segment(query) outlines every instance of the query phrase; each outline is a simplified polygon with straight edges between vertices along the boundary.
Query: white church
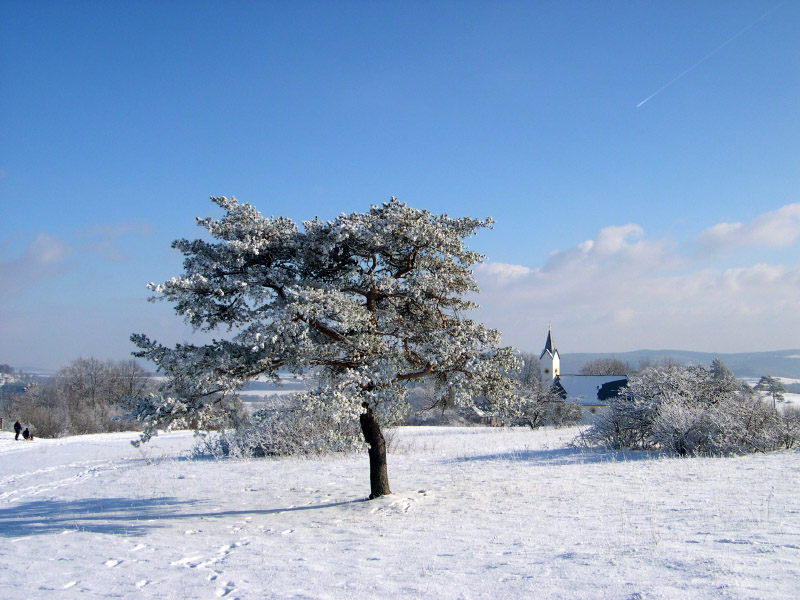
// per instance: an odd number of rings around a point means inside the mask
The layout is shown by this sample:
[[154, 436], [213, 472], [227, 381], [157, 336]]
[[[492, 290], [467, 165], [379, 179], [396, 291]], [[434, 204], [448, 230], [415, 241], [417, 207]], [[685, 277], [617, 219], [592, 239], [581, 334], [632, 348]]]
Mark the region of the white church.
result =
[[595, 375], [561, 374], [560, 369], [560, 356], [553, 342], [551, 330], [549, 328], [545, 346], [539, 357], [542, 381], [546, 385], [549, 381], [558, 394], [565, 400], [575, 402], [582, 408], [584, 421], [590, 421], [594, 415], [608, 406], [608, 400], [617, 396], [619, 392], [627, 383], [627, 375]]

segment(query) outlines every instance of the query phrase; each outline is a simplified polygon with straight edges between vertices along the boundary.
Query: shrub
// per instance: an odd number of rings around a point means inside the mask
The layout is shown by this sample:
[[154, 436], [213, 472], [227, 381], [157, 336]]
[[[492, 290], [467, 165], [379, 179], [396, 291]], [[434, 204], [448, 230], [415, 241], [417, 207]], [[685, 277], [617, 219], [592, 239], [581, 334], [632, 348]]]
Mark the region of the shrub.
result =
[[698, 366], [683, 366], [668, 364], [649, 367], [630, 377], [628, 385], [617, 398], [611, 400], [609, 408], [582, 436], [584, 443], [597, 444], [620, 449], [661, 449], [681, 455], [712, 454], [732, 454], [769, 451], [788, 446], [796, 430], [773, 407], [771, 402], [766, 402], [747, 385], [736, 380], [729, 370], [716, 363], [711, 370]]
[[779, 411], [779, 418], [780, 436], [781, 442], [786, 449], [790, 449], [800, 441], [800, 408], [793, 406], [788, 406]]
[[194, 450], [198, 454], [209, 454], [217, 457], [252, 458], [274, 456], [320, 455], [335, 452], [354, 451], [363, 447], [363, 441], [357, 419], [349, 418], [330, 405], [310, 399], [310, 394], [299, 394], [281, 406], [268, 408], [257, 411], [248, 419], [243, 420], [234, 428], [221, 430], [213, 434], [205, 434], [202, 443]]
[[581, 407], [574, 402], [564, 400], [554, 388], [550, 380], [543, 382], [540, 375], [540, 362], [536, 356], [525, 352], [519, 352], [517, 358], [516, 369], [511, 370], [506, 374], [515, 381], [514, 394], [499, 403], [493, 403], [489, 398], [484, 398], [481, 408], [485, 411], [500, 416], [503, 421], [518, 425], [526, 425], [532, 428], [546, 425], [567, 426], [579, 422], [582, 417]]

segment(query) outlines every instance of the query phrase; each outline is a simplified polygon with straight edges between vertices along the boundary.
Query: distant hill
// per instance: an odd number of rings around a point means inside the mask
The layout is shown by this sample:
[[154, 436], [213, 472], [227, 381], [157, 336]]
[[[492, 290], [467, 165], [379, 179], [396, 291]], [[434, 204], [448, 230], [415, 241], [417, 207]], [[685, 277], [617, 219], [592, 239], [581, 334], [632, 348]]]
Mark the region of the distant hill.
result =
[[720, 358], [738, 378], [759, 377], [765, 375], [800, 379], [800, 350], [783, 350], [777, 351], [727, 354], [684, 351], [680, 350], [638, 350], [629, 352], [615, 353], [570, 353], [560, 354], [561, 362], [561, 372], [565, 374], [578, 373], [584, 363], [601, 358], [616, 358], [636, 369], [643, 362], [655, 362], [669, 358], [680, 364], [688, 365], [690, 364], [710, 366], [713, 360]]
[[[719, 358], [731, 369], [736, 376], [741, 378], [759, 377], [765, 375], [800, 379], [800, 349], [762, 352], [738, 353], [713, 353], [678, 350], [641, 350], [613, 353], [560, 353], [561, 363], [561, 372], [565, 374], [577, 374], [584, 363], [601, 358], [615, 358], [629, 364], [634, 370], [644, 361], [656, 362], [668, 357], [681, 365], [698, 364], [709, 367], [714, 359]], [[51, 376], [54, 372], [35, 367], [22, 367], [21, 371], [28, 375], [43, 377]], [[252, 390], [261, 389], [271, 389], [271, 385], [254, 382], [247, 388]], [[530, 352], [538, 357], [540, 350]]]

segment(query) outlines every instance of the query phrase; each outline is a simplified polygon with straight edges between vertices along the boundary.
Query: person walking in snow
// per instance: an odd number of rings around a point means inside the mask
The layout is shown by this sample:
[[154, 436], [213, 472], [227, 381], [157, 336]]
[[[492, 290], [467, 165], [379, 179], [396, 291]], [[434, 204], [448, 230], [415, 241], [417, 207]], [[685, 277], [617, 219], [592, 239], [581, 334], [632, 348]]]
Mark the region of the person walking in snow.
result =
[[19, 420], [18, 419], [14, 425], [15, 436], [15, 440], [18, 440], [20, 434], [22, 430], [22, 427]]

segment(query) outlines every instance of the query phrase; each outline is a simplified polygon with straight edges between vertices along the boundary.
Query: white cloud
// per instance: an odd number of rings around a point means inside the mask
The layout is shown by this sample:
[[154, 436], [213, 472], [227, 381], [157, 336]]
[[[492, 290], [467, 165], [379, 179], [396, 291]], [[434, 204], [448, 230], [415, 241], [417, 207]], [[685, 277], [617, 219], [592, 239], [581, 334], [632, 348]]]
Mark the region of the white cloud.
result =
[[500, 284], [504, 284], [524, 277], [532, 273], [530, 268], [520, 265], [509, 264], [496, 262], [477, 265], [475, 270], [486, 276], [493, 278]]
[[630, 223], [622, 226], [610, 226], [601, 229], [593, 240], [587, 240], [572, 248], [562, 251], [556, 251], [550, 254], [542, 267], [542, 271], [546, 272], [592, 268], [602, 270], [608, 269], [641, 270], [661, 269], [673, 267], [678, 256], [668, 254], [666, 241], [660, 240], [644, 240], [644, 230], [638, 225]]
[[591, 249], [599, 255], [613, 255], [630, 248], [629, 240], [642, 238], [645, 232], [641, 227], [635, 224], [630, 223], [623, 226], [612, 226], [606, 227], [600, 230]]
[[39, 233], [28, 247], [22, 257], [21, 262], [32, 268], [57, 263], [65, 259], [70, 252], [69, 247], [63, 240], [45, 233]]
[[711, 253], [734, 248], [747, 246], [788, 247], [795, 243], [800, 236], [800, 203], [792, 203], [784, 206], [776, 210], [765, 213], [746, 223], [720, 223], [709, 228], [699, 234], [695, 240], [698, 247], [703, 251]]
[[636, 316], [636, 311], [630, 308], [617, 309], [619, 310], [614, 311], [613, 316], [615, 322], [622, 323], [626, 323], [632, 321]]
[[[59, 277], [75, 269], [80, 262], [90, 261], [94, 255], [112, 261], [124, 260], [126, 256], [120, 246], [124, 237], [134, 235], [143, 236], [149, 234], [151, 227], [147, 224], [115, 224], [91, 228], [72, 234], [72, 244], [57, 236], [42, 232], [37, 235], [17, 257], [5, 257], [0, 254], [0, 298], [7, 298], [46, 281]], [[8, 239], [0, 247], [1, 251], [11, 245]]]
[[680, 254], [675, 244], [665, 240], [649, 240], [640, 226], [629, 224], [601, 229], [595, 239], [552, 253], [539, 268], [491, 263], [476, 271], [481, 292], [478, 301], [482, 306], [480, 318], [504, 333], [504, 342], [533, 352], [541, 348], [549, 321], [564, 344], [562, 351], [619, 351], [643, 348], [668, 348], [719, 351], [760, 350], [796, 347], [800, 336], [800, 267], [769, 264], [758, 264], [725, 268], [707, 268], [696, 258], [692, 260]]
[[720, 287], [730, 292], [735, 292], [745, 289], [778, 284], [780, 279], [787, 275], [785, 268], [779, 265], [758, 264], [750, 267], [726, 269], [719, 279]]
[[63, 239], [44, 233], [39, 233], [29, 244], [18, 258], [7, 260], [0, 258], [0, 279], [3, 283], [0, 287], [0, 297], [7, 297], [31, 286], [58, 276], [73, 267], [69, 260], [73, 252], [71, 247]]

